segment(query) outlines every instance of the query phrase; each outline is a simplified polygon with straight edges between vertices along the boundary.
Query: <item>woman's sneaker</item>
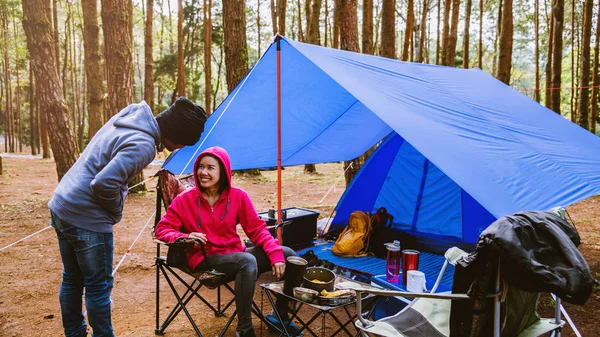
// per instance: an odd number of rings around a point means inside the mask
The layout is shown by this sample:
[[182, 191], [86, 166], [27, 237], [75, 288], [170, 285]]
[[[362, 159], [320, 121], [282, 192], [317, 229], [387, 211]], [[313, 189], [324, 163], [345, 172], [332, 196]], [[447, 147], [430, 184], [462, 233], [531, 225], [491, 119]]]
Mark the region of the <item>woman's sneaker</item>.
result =
[[[300, 328], [299, 328], [290, 320], [286, 320], [286, 317], [283, 317], [284, 321], [285, 327], [287, 331], [291, 336], [295, 336], [299, 337], [304, 335]], [[274, 328], [282, 332], [284, 331], [283, 327], [281, 323], [277, 318], [277, 317], [271, 314], [266, 314], [265, 318], [269, 324], [270, 325]]]

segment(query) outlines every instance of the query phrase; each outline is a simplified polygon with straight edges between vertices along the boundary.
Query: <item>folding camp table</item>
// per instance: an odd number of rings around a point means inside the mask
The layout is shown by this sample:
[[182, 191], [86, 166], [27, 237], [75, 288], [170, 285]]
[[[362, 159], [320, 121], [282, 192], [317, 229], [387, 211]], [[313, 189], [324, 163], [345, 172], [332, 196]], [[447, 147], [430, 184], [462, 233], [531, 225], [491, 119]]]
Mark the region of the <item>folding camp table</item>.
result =
[[[290, 320], [299, 322], [300, 332], [307, 330], [315, 337], [319, 336], [311, 329], [310, 325], [321, 316], [321, 336], [325, 337], [326, 319], [328, 315], [337, 325], [338, 329], [331, 334], [332, 337], [343, 331], [349, 336], [358, 336], [361, 332], [351, 333], [347, 326], [349, 325], [353, 327], [353, 323], [357, 318], [357, 313], [351, 313], [347, 308], [355, 305], [355, 299], [346, 303], [334, 306], [305, 302], [283, 293], [283, 281], [261, 284], [262, 288], [273, 308], [274, 314], [280, 321], [282, 320], [275, 304], [275, 296], [280, 295], [285, 296], [295, 303], [292, 307], [290, 313]], [[298, 315], [301, 309], [306, 306], [317, 311], [306, 321], [302, 320]], [[375, 296], [368, 296], [363, 298], [363, 302], [368, 298], [372, 298], [372, 302], [364, 316], [370, 318], [379, 298]], [[352, 282], [368, 289], [369, 286], [348, 278], [337, 275], [334, 283], [348, 282]], [[283, 330], [277, 327], [270, 325], [274, 328], [279, 331], [281, 336], [294, 337], [283, 325]], [[343, 310], [347, 317], [340, 317], [336, 316], [335, 311], [339, 312]]]

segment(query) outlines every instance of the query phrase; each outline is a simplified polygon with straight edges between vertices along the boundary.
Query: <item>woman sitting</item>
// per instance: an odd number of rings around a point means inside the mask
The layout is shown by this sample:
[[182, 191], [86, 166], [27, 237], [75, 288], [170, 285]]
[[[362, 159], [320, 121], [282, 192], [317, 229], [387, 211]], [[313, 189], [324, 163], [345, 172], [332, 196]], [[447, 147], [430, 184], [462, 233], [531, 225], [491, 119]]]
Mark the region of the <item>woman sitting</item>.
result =
[[[231, 165], [229, 156], [223, 148], [211, 147], [202, 152], [195, 161], [194, 167], [196, 188], [185, 191], [175, 198], [166, 213], [157, 225], [155, 231], [157, 239], [171, 243], [177, 240], [195, 241], [196, 246], [187, 250], [187, 261], [189, 269], [196, 272], [213, 269], [227, 275], [228, 279], [235, 279], [235, 299], [238, 315], [237, 336], [255, 336], [251, 314], [251, 307], [257, 278], [260, 273], [271, 270], [277, 280], [282, 279], [285, 271], [285, 257], [296, 255], [292, 249], [280, 246], [277, 241], [268, 231], [265, 223], [258, 215], [247, 193], [241, 189], [231, 186]], [[298, 329], [288, 320], [288, 300], [282, 296], [277, 298], [277, 309], [288, 326], [288, 331], [294, 332]], [[238, 222], [243, 229], [255, 247], [245, 249], [236, 230]], [[199, 243], [203, 244], [206, 255], [206, 260]]]

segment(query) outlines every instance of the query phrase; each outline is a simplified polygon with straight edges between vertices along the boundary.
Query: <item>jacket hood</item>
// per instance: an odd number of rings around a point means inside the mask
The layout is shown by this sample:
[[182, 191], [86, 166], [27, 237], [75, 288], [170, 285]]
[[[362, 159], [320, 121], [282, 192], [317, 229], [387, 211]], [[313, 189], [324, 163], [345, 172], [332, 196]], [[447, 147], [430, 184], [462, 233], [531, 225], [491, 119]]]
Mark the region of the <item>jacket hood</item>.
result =
[[156, 145], [160, 143], [160, 131], [158, 125], [152, 113], [150, 108], [144, 100], [139, 103], [130, 105], [120, 111], [115, 117], [114, 126], [120, 128], [127, 128], [142, 131], [152, 136], [155, 140]]
[[[196, 187], [200, 192], [200, 183], [197, 174], [198, 166], [201, 158], [207, 155], [211, 155], [217, 158], [222, 166], [225, 168], [227, 181], [228, 181], [228, 187], [224, 190], [228, 191], [231, 187], [231, 177], [232, 175], [230, 158], [226, 150], [218, 146], [214, 146], [206, 149], [198, 156], [194, 164], [194, 168], [193, 173]], [[224, 177], [220, 177], [221, 179]]]

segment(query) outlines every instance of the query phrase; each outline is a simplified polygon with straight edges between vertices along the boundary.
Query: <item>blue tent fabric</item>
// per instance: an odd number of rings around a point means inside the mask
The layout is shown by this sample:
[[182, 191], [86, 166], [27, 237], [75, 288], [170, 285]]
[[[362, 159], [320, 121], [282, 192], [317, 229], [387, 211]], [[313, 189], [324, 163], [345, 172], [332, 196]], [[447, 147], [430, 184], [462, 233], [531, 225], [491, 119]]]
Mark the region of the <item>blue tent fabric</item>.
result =
[[[398, 135], [397, 151], [387, 149], [394, 157], [372, 159], [361, 175], [373, 180], [353, 183], [382, 193], [376, 195], [361, 189], [364, 200], [349, 198], [348, 192], [342, 202], [350, 202], [355, 209], [383, 206], [397, 208], [398, 226], [431, 236], [442, 236], [473, 243], [481, 230], [496, 218], [523, 210], [546, 209], [560, 205], [565, 206], [600, 193], [600, 139], [478, 69], [462, 69], [406, 62], [301, 43], [281, 38], [282, 162], [283, 166], [349, 160], [357, 157], [386, 136], [391, 139]], [[200, 150], [216, 145], [224, 147], [231, 154], [233, 170], [277, 166], [277, 134], [276, 49], [273, 43], [254, 67], [210, 117], [199, 143], [174, 153], [164, 167], [174, 173], [190, 172], [193, 159]], [[399, 180], [390, 185], [389, 167], [394, 168], [391, 174]], [[343, 222], [342, 208], [340, 203], [336, 219]], [[379, 176], [367, 175], [366, 170], [377, 171]]]

